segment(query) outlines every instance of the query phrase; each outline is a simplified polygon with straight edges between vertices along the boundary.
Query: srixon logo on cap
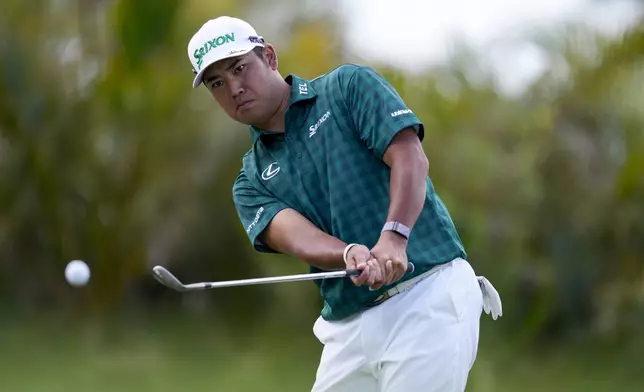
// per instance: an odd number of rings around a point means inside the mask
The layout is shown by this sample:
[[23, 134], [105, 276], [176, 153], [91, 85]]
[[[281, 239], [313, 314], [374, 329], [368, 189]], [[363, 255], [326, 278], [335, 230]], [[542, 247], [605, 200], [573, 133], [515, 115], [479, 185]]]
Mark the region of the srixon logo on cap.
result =
[[208, 41], [194, 51], [193, 55], [196, 60], [197, 58], [197, 69], [201, 68], [203, 62], [203, 58], [210, 50], [226, 44], [235, 41], [235, 33], [234, 32], [220, 36]]

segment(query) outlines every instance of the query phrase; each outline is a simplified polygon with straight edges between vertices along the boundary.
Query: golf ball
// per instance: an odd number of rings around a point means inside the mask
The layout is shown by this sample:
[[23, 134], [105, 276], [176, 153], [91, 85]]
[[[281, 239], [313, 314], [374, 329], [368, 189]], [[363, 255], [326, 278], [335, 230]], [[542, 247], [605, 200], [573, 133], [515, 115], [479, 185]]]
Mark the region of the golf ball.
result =
[[90, 275], [90, 270], [86, 263], [80, 260], [73, 260], [66, 265], [65, 271], [65, 275], [67, 282], [71, 285], [76, 287], [83, 286], [89, 281]]

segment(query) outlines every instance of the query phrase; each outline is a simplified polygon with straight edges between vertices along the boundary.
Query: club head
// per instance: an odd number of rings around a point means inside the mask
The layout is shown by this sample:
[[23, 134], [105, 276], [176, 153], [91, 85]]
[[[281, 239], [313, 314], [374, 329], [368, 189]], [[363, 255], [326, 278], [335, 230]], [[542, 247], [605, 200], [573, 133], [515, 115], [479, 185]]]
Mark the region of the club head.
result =
[[185, 291], [185, 287], [178, 278], [177, 278], [165, 268], [161, 266], [155, 266], [153, 269], [153, 275], [156, 280], [167, 287], [175, 290], [181, 292]]

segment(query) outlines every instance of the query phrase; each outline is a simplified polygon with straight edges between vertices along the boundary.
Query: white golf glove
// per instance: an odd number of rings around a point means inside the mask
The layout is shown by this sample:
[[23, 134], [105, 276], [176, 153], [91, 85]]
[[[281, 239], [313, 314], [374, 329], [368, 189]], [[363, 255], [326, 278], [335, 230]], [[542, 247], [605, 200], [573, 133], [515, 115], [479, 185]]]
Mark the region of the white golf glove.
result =
[[495, 320], [500, 316], [502, 316], [502, 305], [500, 297], [497, 291], [494, 287], [485, 277], [481, 276], [477, 276], [479, 283], [483, 296], [483, 309], [487, 314], [491, 314], [492, 318]]

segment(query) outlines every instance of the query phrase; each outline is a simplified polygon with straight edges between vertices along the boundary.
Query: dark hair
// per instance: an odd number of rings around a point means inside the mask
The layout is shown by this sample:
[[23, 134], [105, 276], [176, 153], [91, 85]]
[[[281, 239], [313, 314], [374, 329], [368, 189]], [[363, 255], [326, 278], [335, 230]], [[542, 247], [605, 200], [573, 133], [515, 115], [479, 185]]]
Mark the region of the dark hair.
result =
[[260, 46], [258, 46], [252, 49], [253, 53], [263, 60], [264, 59], [263, 55], [264, 57], [265, 48]]

